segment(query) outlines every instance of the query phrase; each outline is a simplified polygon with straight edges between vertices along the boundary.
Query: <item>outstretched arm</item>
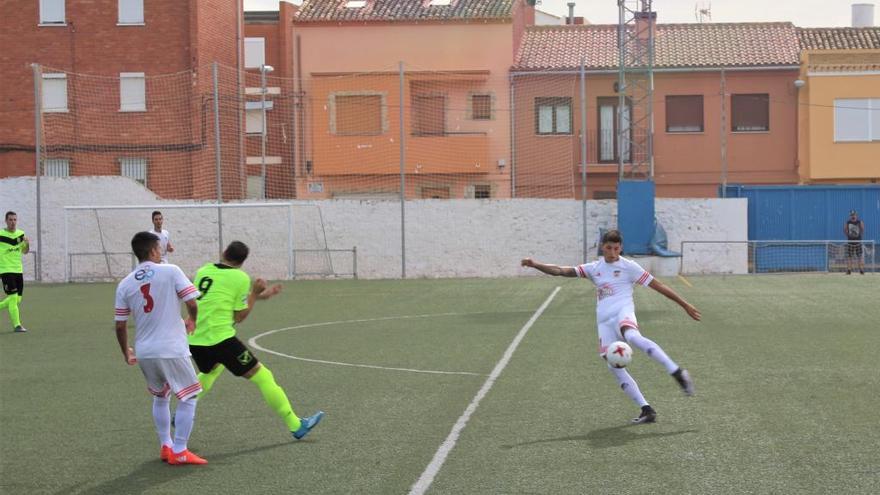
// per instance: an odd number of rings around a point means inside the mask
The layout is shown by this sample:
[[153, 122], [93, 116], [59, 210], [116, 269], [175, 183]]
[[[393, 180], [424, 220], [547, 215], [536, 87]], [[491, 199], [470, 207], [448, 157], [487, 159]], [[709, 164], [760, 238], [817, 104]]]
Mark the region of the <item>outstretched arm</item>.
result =
[[577, 272], [575, 268], [570, 266], [560, 266], [552, 264], [546, 264], [538, 262], [530, 258], [521, 259], [521, 266], [534, 268], [546, 274], [556, 276], [573, 277], [577, 277]]
[[701, 313], [697, 308], [690, 304], [682, 298], [673, 290], [655, 278], [650, 282], [649, 286], [653, 289], [679, 304], [687, 313], [691, 318], [699, 322], [701, 318]]

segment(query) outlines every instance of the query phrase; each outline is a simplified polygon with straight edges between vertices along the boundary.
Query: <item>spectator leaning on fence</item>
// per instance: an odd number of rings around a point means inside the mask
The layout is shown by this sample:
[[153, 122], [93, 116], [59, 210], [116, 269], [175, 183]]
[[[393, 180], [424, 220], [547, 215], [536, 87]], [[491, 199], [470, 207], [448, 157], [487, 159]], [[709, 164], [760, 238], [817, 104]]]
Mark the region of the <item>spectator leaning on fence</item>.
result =
[[14, 332], [23, 333], [27, 331], [21, 324], [19, 309], [19, 304], [22, 298], [24, 286], [22, 256], [29, 252], [29, 240], [21, 229], [17, 229], [17, 213], [8, 210], [5, 215], [6, 228], [0, 231], [0, 276], [6, 297], [0, 303], [0, 308], [8, 311]]
[[863, 248], [861, 242], [865, 233], [865, 229], [864, 222], [858, 218], [858, 214], [855, 210], [851, 210], [850, 215], [844, 225], [844, 231], [849, 241], [846, 249], [847, 269], [846, 274], [851, 274], [855, 262], [857, 262], [860, 273], [864, 274]]

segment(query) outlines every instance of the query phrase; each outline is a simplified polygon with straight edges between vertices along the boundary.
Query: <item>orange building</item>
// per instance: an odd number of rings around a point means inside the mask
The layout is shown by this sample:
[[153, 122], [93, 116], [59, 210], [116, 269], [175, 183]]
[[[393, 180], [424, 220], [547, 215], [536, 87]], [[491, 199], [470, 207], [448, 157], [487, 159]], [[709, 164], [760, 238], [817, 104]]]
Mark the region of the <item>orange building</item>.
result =
[[523, 0], [306, 0], [294, 18], [295, 77], [301, 85], [302, 142], [297, 158], [296, 196], [302, 198], [357, 197], [392, 197], [399, 194], [401, 167], [405, 175], [407, 198], [509, 197], [510, 182], [509, 73], [524, 28], [534, 23], [534, 6]]
[[[655, 33], [654, 108], [654, 172], [658, 197], [716, 197], [721, 182], [752, 184], [797, 183], [797, 93], [794, 82], [798, 77], [798, 42], [795, 27], [789, 23], [719, 23], [711, 24], [657, 24]], [[515, 115], [513, 148], [514, 194], [518, 197], [581, 197], [580, 135], [583, 131], [579, 85], [580, 60], [585, 60], [586, 85], [587, 193], [589, 198], [606, 198], [615, 196], [618, 168], [615, 115], [619, 99], [615, 90], [617, 78], [617, 25], [590, 25], [586, 26], [540, 26], [527, 28], [512, 71]]]
[[860, 28], [798, 28], [801, 51], [801, 61], [799, 98], [801, 111], [799, 118], [799, 177], [803, 183], [876, 183], [880, 178], [880, 27]]

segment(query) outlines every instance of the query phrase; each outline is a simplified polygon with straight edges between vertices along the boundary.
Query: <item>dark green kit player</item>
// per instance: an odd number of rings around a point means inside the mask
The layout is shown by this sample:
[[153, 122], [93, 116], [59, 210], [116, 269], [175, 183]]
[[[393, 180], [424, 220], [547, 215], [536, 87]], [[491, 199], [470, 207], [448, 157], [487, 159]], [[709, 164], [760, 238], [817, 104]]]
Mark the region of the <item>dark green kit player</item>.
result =
[[281, 285], [267, 287], [266, 281], [257, 278], [252, 287], [249, 275], [240, 268], [249, 255], [249, 249], [243, 242], [233, 241], [225, 249], [220, 263], [210, 263], [201, 267], [196, 274], [195, 282], [201, 294], [198, 299], [199, 312], [194, 332], [188, 337], [192, 356], [200, 372], [198, 377], [203, 389], [200, 397], [207, 394], [225, 367], [234, 375], [248, 379], [258, 387], [265, 401], [283, 420], [295, 439], [302, 439], [322, 418], [324, 414], [321, 410], [311, 416], [301, 419], [295, 414], [283, 389], [277, 384], [271, 371], [260, 363], [247, 347], [236, 337], [235, 324], [244, 320], [252, 310], [256, 301], [268, 299], [281, 292]]
[[0, 309], [6, 309], [15, 332], [22, 333], [28, 331], [21, 325], [19, 309], [19, 304], [22, 298], [24, 286], [22, 256], [29, 252], [29, 241], [22, 230], [17, 229], [17, 216], [15, 212], [9, 210], [5, 215], [6, 228], [0, 231], [0, 276], [6, 297], [0, 303]]

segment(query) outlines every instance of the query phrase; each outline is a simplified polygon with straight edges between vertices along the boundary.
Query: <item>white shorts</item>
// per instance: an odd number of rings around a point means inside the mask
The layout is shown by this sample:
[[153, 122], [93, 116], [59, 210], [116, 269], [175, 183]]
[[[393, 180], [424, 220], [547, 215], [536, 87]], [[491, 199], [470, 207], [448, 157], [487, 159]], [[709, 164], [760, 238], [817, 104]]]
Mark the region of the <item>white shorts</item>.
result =
[[598, 351], [600, 356], [604, 357], [608, 346], [615, 341], [624, 341], [621, 331], [621, 327], [627, 327], [639, 329], [633, 305], [627, 305], [619, 310], [616, 314], [604, 315], [604, 319], [597, 319], [598, 335], [599, 340], [598, 347]]
[[189, 357], [182, 357], [178, 358], [151, 358], [137, 359], [146, 380], [148, 391], [154, 396], [162, 398], [168, 397], [170, 391], [180, 400], [185, 400], [201, 392], [202, 388]]

